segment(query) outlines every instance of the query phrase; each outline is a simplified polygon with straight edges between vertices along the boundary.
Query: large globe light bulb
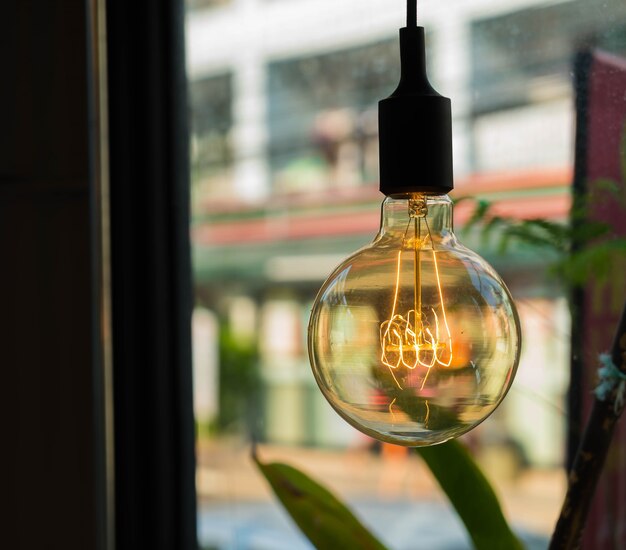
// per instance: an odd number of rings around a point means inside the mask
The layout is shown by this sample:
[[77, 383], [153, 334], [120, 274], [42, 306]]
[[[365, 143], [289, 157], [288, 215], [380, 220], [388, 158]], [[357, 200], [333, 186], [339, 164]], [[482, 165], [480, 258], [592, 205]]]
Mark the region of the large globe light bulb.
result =
[[452, 229], [452, 203], [446, 194], [408, 193], [388, 196], [383, 203], [381, 228], [373, 242], [355, 253], [338, 266], [323, 285], [313, 306], [308, 333], [309, 354], [314, 376], [323, 394], [335, 410], [349, 423], [366, 434], [383, 441], [408, 446], [421, 446], [441, 443], [467, 432], [488, 417], [502, 400], [510, 387], [519, 361], [521, 339], [518, 315], [511, 297], [503, 281], [484, 259], [460, 244]]
[[521, 339], [519, 321], [511, 296], [499, 276], [482, 258], [459, 243], [452, 229], [452, 205], [447, 193], [453, 189], [451, 101], [434, 90], [426, 75], [425, 30], [416, 24], [414, 0], [407, 1], [407, 27], [400, 29], [401, 80], [390, 97], [379, 102], [380, 190], [387, 197], [383, 203], [381, 228], [374, 241], [345, 260], [324, 283], [314, 303], [309, 325], [308, 342], [310, 360], [316, 381], [327, 400], [344, 419], [361, 431], [383, 441], [409, 446], [423, 446], [441, 443], [469, 431], [492, 413], [510, 388], [519, 360]]

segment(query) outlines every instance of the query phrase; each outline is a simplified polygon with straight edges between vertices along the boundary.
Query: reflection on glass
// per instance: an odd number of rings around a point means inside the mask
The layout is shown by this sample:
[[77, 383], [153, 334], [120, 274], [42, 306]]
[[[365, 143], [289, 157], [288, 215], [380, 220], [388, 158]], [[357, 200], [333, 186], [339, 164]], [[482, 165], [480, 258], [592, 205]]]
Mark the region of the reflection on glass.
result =
[[588, 0], [572, 0], [563, 2], [542, 2], [471, 21], [472, 39], [471, 43], [473, 107], [474, 112], [481, 114], [569, 95], [570, 91], [572, 53], [578, 49], [587, 48], [600, 48], [622, 55], [626, 54], [626, 4], [621, 0], [602, 0], [601, 7]]

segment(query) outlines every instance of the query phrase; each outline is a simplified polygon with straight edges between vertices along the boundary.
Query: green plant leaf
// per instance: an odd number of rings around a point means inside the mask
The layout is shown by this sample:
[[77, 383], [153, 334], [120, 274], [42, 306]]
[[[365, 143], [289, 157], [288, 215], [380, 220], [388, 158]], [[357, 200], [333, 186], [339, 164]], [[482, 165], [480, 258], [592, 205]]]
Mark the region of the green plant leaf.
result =
[[296, 524], [315, 547], [321, 550], [332, 549], [385, 550], [385, 546], [365, 528], [349, 509], [334, 496], [331, 492], [303, 473], [288, 465], [279, 463], [264, 464], [253, 450], [253, 459], [279, 499]]
[[[523, 545], [511, 530], [503, 514], [497, 497], [489, 482], [464, 446], [455, 439], [441, 445], [417, 448], [418, 453], [424, 461], [439, 484], [465, 526], [477, 550], [523, 550]], [[406, 412], [414, 421], [423, 422], [418, 407], [408, 406], [405, 401], [398, 399], [396, 404]], [[389, 394], [390, 383], [383, 390]]]
[[610, 225], [603, 222], [588, 220], [590, 221], [580, 222], [572, 226], [571, 231], [571, 241], [577, 245], [580, 246], [591, 244], [596, 240], [611, 233], [612, 229]]
[[581, 285], [593, 279], [600, 283], [605, 282], [610, 275], [615, 264], [626, 259], [626, 239], [620, 238], [615, 238], [580, 250], [564, 258], [564, 260], [556, 264], [556, 272], [572, 284]]
[[418, 453], [426, 463], [463, 522], [477, 550], [523, 550], [523, 545], [511, 530], [502, 512], [498, 499], [488, 481], [462, 444], [456, 441], [450, 441], [442, 445], [419, 448]]
[[479, 223], [483, 222], [490, 217], [492, 205], [492, 203], [486, 200], [482, 199], [476, 199], [476, 207], [468, 221], [465, 223], [464, 230], [469, 230]]
[[508, 222], [505, 218], [498, 216], [493, 216], [484, 223], [483, 232], [483, 239], [486, 243], [488, 241], [494, 231], [500, 230], [501, 226], [506, 226]]

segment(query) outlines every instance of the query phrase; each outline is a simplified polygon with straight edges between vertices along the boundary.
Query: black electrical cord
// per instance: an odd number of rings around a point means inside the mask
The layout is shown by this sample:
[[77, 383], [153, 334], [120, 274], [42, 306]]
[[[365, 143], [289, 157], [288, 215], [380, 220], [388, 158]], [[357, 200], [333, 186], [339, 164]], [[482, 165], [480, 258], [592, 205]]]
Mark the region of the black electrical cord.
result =
[[407, 0], [407, 27], [417, 27], [417, 0]]

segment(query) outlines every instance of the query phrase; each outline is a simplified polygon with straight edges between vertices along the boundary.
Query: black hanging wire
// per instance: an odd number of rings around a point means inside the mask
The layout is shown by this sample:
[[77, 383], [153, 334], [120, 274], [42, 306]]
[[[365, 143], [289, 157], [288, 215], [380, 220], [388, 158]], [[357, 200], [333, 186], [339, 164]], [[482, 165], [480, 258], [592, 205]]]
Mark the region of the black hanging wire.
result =
[[417, 0], [407, 0], [407, 27], [417, 27]]
[[[437, 93], [428, 81], [425, 64], [425, 32], [423, 27], [417, 25], [417, 0], [407, 0], [407, 26], [400, 29], [401, 78], [399, 84], [390, 97], [379, 102], [380, 191], [387, 196], [400, 194], [425, 192], [443, 194], [453, 190], [451, 101]], [[423, 161], [416, 168], [415, 159], [416, 153]]]

